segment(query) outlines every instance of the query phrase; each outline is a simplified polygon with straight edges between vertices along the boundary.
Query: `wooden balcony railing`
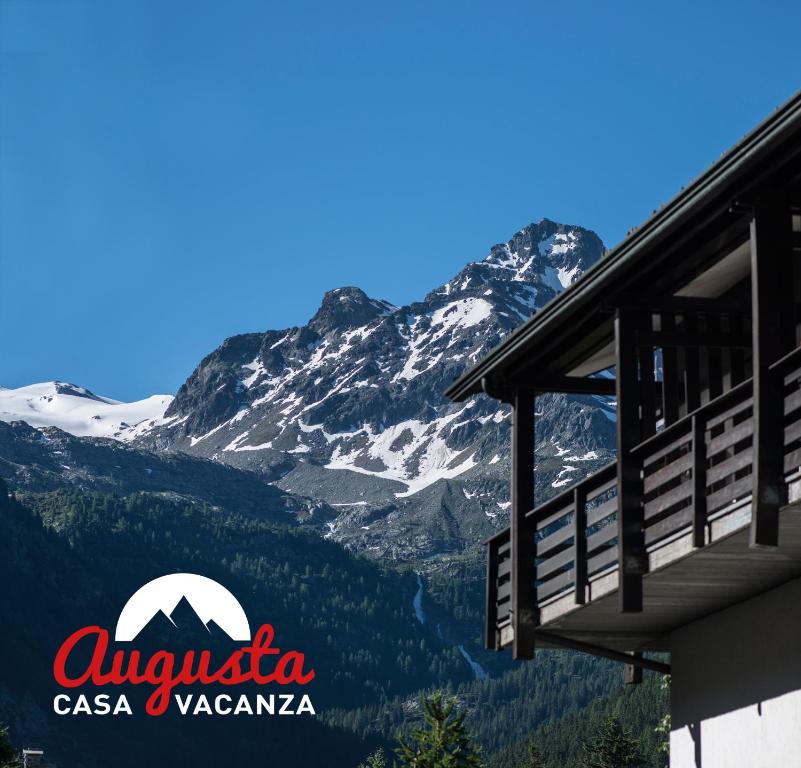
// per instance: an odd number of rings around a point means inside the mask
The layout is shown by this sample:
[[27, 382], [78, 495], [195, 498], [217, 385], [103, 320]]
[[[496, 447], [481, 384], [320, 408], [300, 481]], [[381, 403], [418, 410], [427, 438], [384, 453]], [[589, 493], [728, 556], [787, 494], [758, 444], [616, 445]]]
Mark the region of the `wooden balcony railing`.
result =
[[[617, 565], [617, 499], [616, 466], [613, 462], [566, 491], [526, 514], [526, 534], [535, 537], [536, 561], [532, 563], [531, 576], [535, 581], [537, 606], [573, 588], [578, 603], [584, 603], [587, 580]], [[509, 628], [511, 605], [511, 551], [510, 530], [506, 529], [488, 541], [488, 557], [486, 623], [486, 636], [489, 649], [507, 645], [506, 634]]]
[[[703, 547], [708, 541], [708, 525], [752, 496], [753, 433], [753, 382], [748, 379], [643, 442], [632, 451], [632, 458], [638, 463], [642, 483], [644, 543], [649, 552], [692, 530], [693, 545]], [[582, 605], [590, 596], [587, 586], [595, 579], [618, 568], [619, 555], [616, 462], [612, 463], [526, 514], [524, 534], [534, 538], [536, 556], [530, 570], [538, 609], [573, 592], [575, 604]], [[511, 552], [510, 529], [505, 529], [487, 542], [486, 638], [488, 648], [501, 648], [511, 641]], [[782, 377], [784, 392], [784, 474], [798, 473], [801, 466], [801, 349], [797, 349], [771, 366], [771, 374]]]
[[801, 349], [797, 349], [792, 352], [771, 366], [771, 371], [782, 378], [782, 382], [784, 394], [784, 469], [786, 476], [798, 472], [801, 467]]
[[645, 546], [649, 548], [689, 527], [693, 527], [695, 546], [703, 546], [705, 542], [705, 527], [710, 516], [738, 499], [751, 494], [751, 482], [753, 419], [752, 381], [747, 380], [636, 447], [632, 455], [639, 461], [642, 472]]

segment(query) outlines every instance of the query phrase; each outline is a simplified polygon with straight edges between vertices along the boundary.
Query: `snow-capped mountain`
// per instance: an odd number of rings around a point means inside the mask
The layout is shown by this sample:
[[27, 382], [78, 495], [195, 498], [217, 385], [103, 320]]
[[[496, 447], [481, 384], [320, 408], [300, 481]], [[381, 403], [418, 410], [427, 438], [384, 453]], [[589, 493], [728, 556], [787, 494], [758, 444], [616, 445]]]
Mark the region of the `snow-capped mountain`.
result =
[[[62, 481], [147, 490], [191, 491], [170, 466], [156, 484], [152, 457], [189, 455], [253, 472], [299, 501], [289, 504], [310, 511], [317, 502], [321, 513], [308, 516], [324, 533], [346, 545], [377, 556], [418, 558], [470, 548], [506, 522], [508, 514], [508, 408], [482, 396], [461, 404], [448, 403], [442, 394], [450, 382], [529, 316], [578, 279], [605, 251], [598, 236], [583, 228], [544, 220], [526, 227], [418, 302], [400, 308], [351, 286], [330, 291], [306, 326], [231, 337], [202, 361], [174, 397], [157, 396], [135, 403], [119, 403], [63, 381], [0, 391], [0, 421], [23, 421], [34, 427], [56, 427], [64, 432], [40, 430], [40, 440], [19, 427], [9, 431], [4, 444], [18, 481], [35, 486]], [[600, 397], [545, 396], [538, 399], [537, 433], [538, 445], [537, 492], [542, 499], [609, 460], [614, 448], [613, 404]], [[126, 451], [69, 439], [63, 432], [83, 438], [114, 438]], [[33, 475], [26, 467], [25, 457], [39, 449], [44, 454]], [[100, 451], [104, 458], [82, 459]]]
[[[484, 397], [461, 404], [447, 403], [442, 394], [448, 384], [510, 331], [576, 279], [604, 253], [599, 237], [585, 229], [544, 220], [521, 229], [506, 243], [494, 246], [483, 260], [468, 264], [459, 274], [418, 302], [402, 307], [371, 298], [355, 286], [327, 292], [317, 312], [304, 327], [232, 336], [202, 361], [161, 416], [138, 426], [134, 445], [187, 452], [260, 472], [284, 489], [326, 501], [342, 512], [330, 526], [329, 535], [353, 546], [401, 557], [456, 550], [502, 524], [508, 507], [508, 409]], [[538, 487], [544, 495], [608, 460], [614, 443], [611, 407], [601, 398], [573, 398], [541, 397], [537, 425], [541, 444]]]
[[23, 421], [34, 427], [54, 426], [76, 436], [104, 437], [131, 441], [137, 434], [136, 425], [145, 423], [151, 425], [160, 418], [173, 399], [171, 395], [156, 395], [136, 402], [126, 403], [99, 396], [85, 388], [61, 381], [52, 381], [12, 389], [0, 388], [0, 422]]

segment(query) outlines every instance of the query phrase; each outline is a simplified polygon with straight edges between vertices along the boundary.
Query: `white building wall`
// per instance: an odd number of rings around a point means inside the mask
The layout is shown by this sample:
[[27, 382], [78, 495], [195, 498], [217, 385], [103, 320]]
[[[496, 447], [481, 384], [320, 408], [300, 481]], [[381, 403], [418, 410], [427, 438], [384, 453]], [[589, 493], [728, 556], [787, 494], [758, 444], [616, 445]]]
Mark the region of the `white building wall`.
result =
[[801, 767], [801, 582], [800, 578], [740, 604], [692, 623], [674, 632], [671, 637], [672, 697], [671, 768], [782, 768]]

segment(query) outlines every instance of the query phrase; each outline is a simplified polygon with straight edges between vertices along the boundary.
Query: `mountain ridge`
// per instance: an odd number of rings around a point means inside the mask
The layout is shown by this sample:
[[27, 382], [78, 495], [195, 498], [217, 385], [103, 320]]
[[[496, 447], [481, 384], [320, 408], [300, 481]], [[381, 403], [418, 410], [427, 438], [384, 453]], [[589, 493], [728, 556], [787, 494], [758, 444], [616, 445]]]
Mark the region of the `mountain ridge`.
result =
[[[306, 325], [230, 337], [204, 359], [177, 392], [161, 423], [142, 429], [133, 444], [155, 449], [184, 451], [261, 473], [284, 490], [318, 498], [338, 510], [336, 519], [328, 522], [328, 537], [373, 556], [412, 559], [469, 549], [504, 524], [508, 512], [508, 407], [481, 396], [459, 405], [446, 401], [443, 394], [449, 383], [494, 347], [503, 337], [570, 285], [606, 252], [600, 238], [589, 230], [544, 219], [520, 229], [507, 242], [494, 245], [483, 259], [467, 263], [452, 279], [428, 292], [422, 300], [398, 307], [352, 286], [327, 291], [318, 310]], [[540, 397], [538, 490], [541, 497], [608, 462], [614, 449], [614, 409], [607, 398], [552, 396]]]
[[136, 425], [160, 418], [173, 399], [171, 395], [153, 395], [134, 402], [122, 402], [96, 394], [85, 387], [58, 380], [54, 380], [15, 388], [0, 387], [0, 422], [22, 421], [34, 427], [58, 427], [78, 437], [106, 437], [126, 441], [133, 439], [136, 435]]
[[[579, 278], [606, 251], [599, 237], [589, 230], [544, 219], [518, 230], [507, 242], [493, 245], [482, 260], [470, 262], [450, 280], [428, 292], [422, 300], [398, 307], [350, 285], [326, 292], [317, 311], [305, 325], [231, 336], [202, 360], [162, 411], [113, 435], [133, 448], [158, 453], [187, 454], [255, 473], [287, 493], [326, 503], [331, 514], [320, 517], [325, 535], [349, 547], [379, 558], [418, 559], [470, 549], [504, 524], [508, 513], [508, 408], [482, 395], [459, 405], [444, 400], [446, 386], [523, 321]], [[614, 408], [607, 398], [548, 395], [538, 398], [538, 494], [541, 499], [609, 460], [614, 449]]]

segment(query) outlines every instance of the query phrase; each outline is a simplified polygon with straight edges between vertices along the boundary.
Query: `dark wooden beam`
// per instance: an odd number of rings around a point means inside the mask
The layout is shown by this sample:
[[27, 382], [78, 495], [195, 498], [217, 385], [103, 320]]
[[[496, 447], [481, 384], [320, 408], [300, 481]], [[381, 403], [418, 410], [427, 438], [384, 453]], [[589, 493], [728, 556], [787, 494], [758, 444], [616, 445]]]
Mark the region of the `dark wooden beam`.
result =
[[624, 669], [624, 685], [632, 685], [641, 684], [643, 679], [643, 667], [632, 662], [636, 660], [641, 660], [644, 655], [640, 652], [632, 652], [628, 655], [632, 657], [632, 661], [625, 664]]
[[671, 674], [671, 665], [642, 656], [633, 655], [566, 637], [549, 632], [538, 631], [537, 636], [543, 642], [555, 646], [579, 651], [592, 655], [651, 670], [663, 674]]
[[643, 331], [640, 336], [640, 343], [654, 347], [671, 348], [686, 348], [691, 349], [708, 348], [750, 349], [752, 345], [752, 336], [744, 332], [727, 333], [716, 331], [707, 331], [703, 333], [686, 328], [658, 331]]
[[528, 376], [519, 378], [509, 382], [499, 383], [486, 378], [482, 379], [482, 390], [492, 398], [508, 403], [513, 403], [515, 390], [527, 390], [533, 393], [549, 393], [614, 395], [616, 391], [615, 380], [607, 378], [578, 377], [554, 375], [540, 375], [534, 377]]
[[506, 384], [498, 381], [492, 377], [483, 377], [481, 380], [481, 388], [483, 392], [493, 399], [510, 404], [514, 404], [514, 391]]
[[[669, 425], [677, 420], [679, 407], [677, 354], [674, 348], [668, 347], [662, 349], [662, 364], [663, 374], [662, 378], [663, 390], [663, 413], [665, 424]], [[662, 333], [671, 332], [675, 324], [674, 316], [668, 314], [662, 317]], [[647, 342], [641, 338], [641, 344]]]
[[657, 297], [646, 295], [641, 297], [625, 296], [616, 302], [618, 307], [625, 307], [635, 312], [647, 314], [700, 314], [716, 316], [734, 314], [750, 316], [751, 308], [748, 304], [740, 304], [729, 300], [700, 297], [661, 295]]
[[532, 385], [535, 391], [545, 393], [588, 394], [606, 395], [611, 396], [616, 393], [616, 384], [613, 379], [603, 378], [556, 376], [535, 378]]
[[646, 556], [644, 547], [642, 485], [639, 458], [632, 455], [632, 450], [640, 443], [639, 387], [638, 382], [636, 316], [621, 308], [616, 315], [615, 322], [617, 405], [617, 464], [619, 583], [620, 610], [624, 612], [642, 612], [642, 577], [646, 569]]
[[[686, 396], [686, 408], [688, 414], [700, 408], [701, 402], [700, 361], [699, 347], [695, 346], [685, 346], [683, 371], [684, 375], [684, 388]], [[702, 343], [712, 334], [708, 330], [701, 334], [697, 316], [693, 315], [684, 317], [685, 330], [688, 335], [698, 337]]]
[[[706, 361], [706, 367], [708, 390], [708, 399], [712, 400], [722, 394], [723, 377], [722, 364], [722, 350], [713, 348], [707, 350]], [[707, 318], [707, 330], [713, 333], [720, 332], [721, 328], [720, 318], [712, 316]]]
[[785, 502], [786, 488], [783, 479], [783, 383], [781, 377], [770, 371], [770, 365], [791, 349], [794, 341], [794, 327], [791, 336], [792, 296], [789, 290], [791, 255], [789, 244], [791, 229], [790, 208], [775, 202], [756, 206], [751, 224], [751, 258], [753, 358], [753, 495], [750, 543], [752, 547], [776, 547], [778, 543], [779, 508]]
[[513, 645], [513, 659], [533, 659], [535, 648], [535, 631], [538, 624], [538, 615], [535, 602], [535, 562], [536, 552], [534, 527], [527, 524], [526, 515], [534, 506], [534, 452], [535, 446], [534, 413], [534, 392], [519, 390], [514, 394], [512, 432], [511, 543], [511, 560]]
[[487, 650], [496, 650], [497, 646], [497, 599], [498, 559], [497, 544], [493, 538], [487, 542], [486, 582], [485, 587], [485, 646]]
[[[641, 440], [649, 438], [656, 432], [657, 398], [658, 390], [661, 396], [661, 385], [659, 388], [655, 379], [655, 362], [654, 347], [638, 345], [639, 389], [641, 433]], [[639, 317], [638, 322], [639, 329], [651, 328], [652, 318], [648, 317]]]
[[579, 483], [574, 490], [574, 513], [573, 517], [574, 559], [574, 596], [576, 605], [583, 605], [586, 601], [586, 587], [588, 578], [587, 559], [587, 529], [586, 491], [583, 483]]

